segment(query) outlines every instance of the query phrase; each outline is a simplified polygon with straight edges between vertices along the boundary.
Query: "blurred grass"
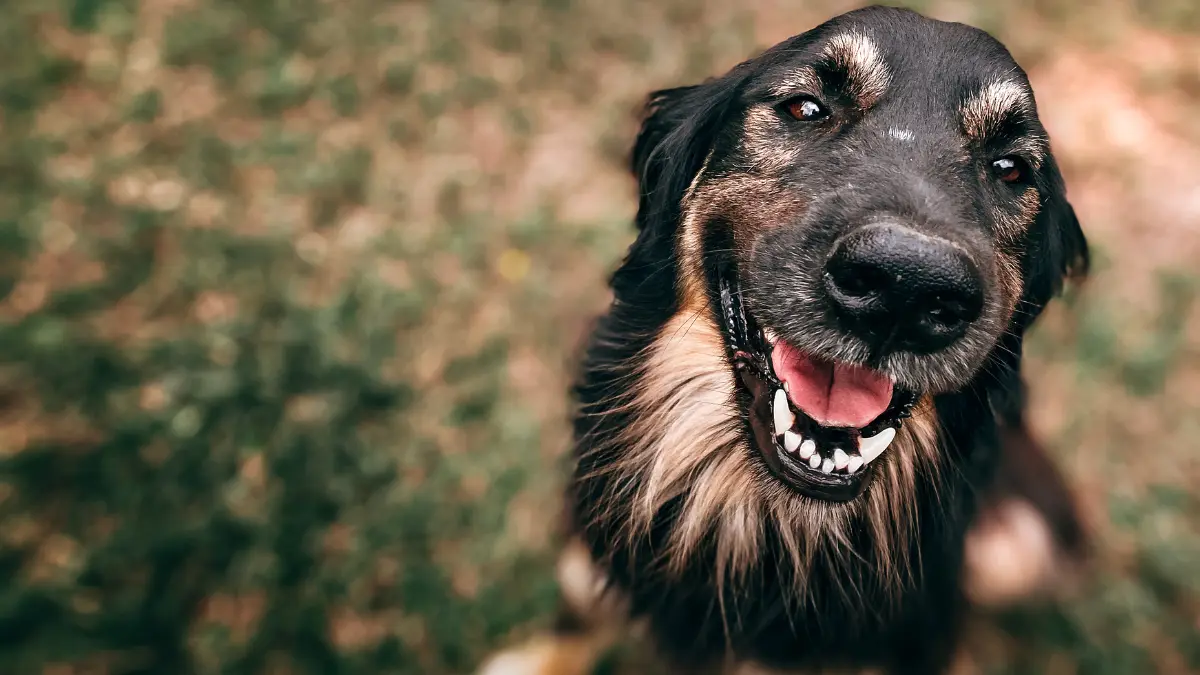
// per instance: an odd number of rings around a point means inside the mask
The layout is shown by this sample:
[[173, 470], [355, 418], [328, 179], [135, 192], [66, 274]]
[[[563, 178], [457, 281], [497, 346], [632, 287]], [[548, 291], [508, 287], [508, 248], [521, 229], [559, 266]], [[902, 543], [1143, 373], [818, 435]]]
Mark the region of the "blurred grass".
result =
[[[0, 519], [0, 663], [14, 673], [465, 673], [492, 650], [544, 626], [554, 604], [553, 562], [573, 363], [590, 320], [604, 305], [604, 276], [628, 244], [634, 199], [622, 167], [639, 101], [651, 89], [712, 75], [761, 47], [849, 7], [831, 2], [746, 6], [678, 0], [649, 3], [553, 0], [399, 2], [292, 0], [9, 0], [0, 27]], [[1178, 673], [1200, 670], [1200, 513], [1196, 495], [1200, 393], [1195, 271], [1146, 252], [1134, 260], [1125, 234], [1100, 222], [1100, 270], [1089, 286], [1051, 313], [1030, 348], [1039, 422], [1078, 485], [1102, 540], [1095, 576], [1074, 601], [1005, 616], [981, 626], [972, 644], [978, 673]], [[1193, 46], [1200, 17], [1189, 2], [1084, 5], [1055, 3], [912, 3], [920, 9], [993, 29], [1035, 68], [1074, 48], [1121, 56], [1123, 25], [1162, 31]], [[1195, 111], [1199, 60], [1160, 66], [1144, 85], [1170, 91], [1184, 118]], [[1136, 153], [1099, 166], [1079, 147], [1067, 146], [1064, 160], [1073, 181], [1139, 166]], [[635, 648], [609, 667], [636, 673], [651, 668]]]

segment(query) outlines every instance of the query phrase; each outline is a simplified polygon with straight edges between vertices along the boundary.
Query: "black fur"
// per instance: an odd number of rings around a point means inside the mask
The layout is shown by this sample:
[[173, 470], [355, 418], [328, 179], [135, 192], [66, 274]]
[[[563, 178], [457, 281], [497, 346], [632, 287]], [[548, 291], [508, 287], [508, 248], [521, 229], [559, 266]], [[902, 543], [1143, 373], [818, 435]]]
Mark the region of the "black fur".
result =
[[[957, 25], [929, 21], [907, 11], [872, 7], [845, 15], [785, 43], [705, 84], [665, 90], [651, 95], [631, 164], [640, 188], [637, 239], [611, 281], [615, 301], [593, 336], [577, 391], [582, 408], [575, 424], [578, 463], [570, 496], [575, 526], [618, 591], [628, 596], [633, 614], [650, 618], [651, 631], [664, 652], [682, 668], [703, 668], [732, 657], [784, 668], [879, 665], [897, 674], [942, 672], [952, 656], [965, 604], [959, 585], [964, 536], [976, 512], [979, 491], [992, 483], [1000, 457], [1002, 439], [996, 413], [1019, 418], [1021, 337], [1068, 276], [1086, 271], [1087, 246], [1052, 156], [1047, 156], [1034, 179], [1043, 203], [1022, 244], [1022, 294], [1015, 313], [957, 386], [937, 392], [934, 400], [941, 429], [940, 448], [951, 470], [940, 473], [937, 485], [919, 481], [915, 488], [920, 528], [908, 542], [916, 581], [898, 592], [878, 580], [871, 559], [868, 528], [851, 526], [852, 555], [826, 557], [815, 564], [802, 599], [779, 590], [793, 586], [791, 567], [780, 552], [778, 531], [769, 526], [758, 561], [742, 584], [724, 586], [724, 597], [719, 597], [712, 542], [689, 559], [681, 576], [667, 574], [658, 563], [681, 504], [679, 498], [661, 510], [649, 535], [630, 543], [622, 537], [621, 509], [605, 501], [614, 489], [608, 466], [621, 456], [621, 447], [601, 447], [640, 412], [612, 403], [638, 385], [634, 370], [660, 330], [680, 310], [678, 235], [684, 194], [709, 156], [730, 158], [715, 171], [738, 172], [737, 146], [744, 131], [742, 114], [764, 86], [835, 33], [853, 28], [869, 32], [879, 44], [896, 77], [923, 77], [921, 84], [897, 88], [947, 102], [968, 91], [946, 91], [997, 73], [1012, 72], [1023, 82], [1003, 47], [980, 32]], [[856, 153], [839, 152], [834, 141], [821, 141], [794, 174], [799, 188], [813, 191], [813, 212], [837, 208], [845, 221], [874, 203], [907, 199], [886, 179], [863, 182], [866, 178], [892, 175], [885, 154], [905, 151], [862, 145]], [[929, 120], [911, 119], [918, 132], [945, 134], [945, 142], [919, 158], [915, 170], [928, 172], [928, 182], [954, 186], [944, 205], [946, 222], [979, 223], [988, 198], [967, 171], [950, 172], [952, 131]], [[781, 295], [761, 279], [747, 301], [784, 326], [796, 312], [771, 313]], [[793, 255], [811, 243], [813, 228], [802, 225], [762, 246]], [[876, 191], [841, 193], [832, 201], [819, 199], [816, 186], [828, 178], [872, 185]], [[962, 234], [977, 255], [994, 254], [985, 225]], [[912, 71], [943, 58], [942, 72]], [[759, 268], [777, 274], [779, 266]]]

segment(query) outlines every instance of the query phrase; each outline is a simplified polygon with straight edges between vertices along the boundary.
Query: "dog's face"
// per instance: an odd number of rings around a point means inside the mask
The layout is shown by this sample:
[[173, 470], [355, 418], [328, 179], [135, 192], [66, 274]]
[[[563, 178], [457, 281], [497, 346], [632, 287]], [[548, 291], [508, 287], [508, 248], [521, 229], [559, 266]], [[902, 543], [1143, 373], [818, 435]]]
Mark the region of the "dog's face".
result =
[[[1069, 203], [1027, 80], [1004, 47], [981, 31], [891, 8], [870, 8], [845, 14], [775, 47], [708, 83], [654, 93], [632, 155], [640, 190], [637, 239], [613, 279], [614, 304], [592, 340], [582, 382], [575, 486], [579, 522], [608, 550], [621, 541], [628, 558], [641, 551], [679, 576], [700, 564], [720, 580], [783, 564], [799, 593], [819, 569], [836, 585], [869, 574], [893, 590], [907, 583], [919, 511], [961, 484], [963, 470], [947, 452], [973, 453], [970, 426], [989, 427], [992, 403], [1016, 384], [1023, 333], [1070, 274], [1086, 268], [1086, 243]], [[962, 443], [939, 439], [951, 425]], [[938, 418], [949, 406], [955, 419]]]
[[723, 339], [746, 437], [775, 479], [808, 498], [849, 502], [863, 493], [881, 457], [915, 407], [933, 395], [965, 387], [995, 355], [1020, 348], [1020, 335], [1072, 270], [1086, 260], [1086, 248], [1037, 112], [1029, 81], [1003, 46], [981, 31], [899, 10], [873, 8], [846, 14], [776, 47], [709, 84], [659, 92], [635, 150], [635, 169], [642, 181], [642, 238], [671, 237], [678, 261], [677, 290], [681, 316], [711, 315]]

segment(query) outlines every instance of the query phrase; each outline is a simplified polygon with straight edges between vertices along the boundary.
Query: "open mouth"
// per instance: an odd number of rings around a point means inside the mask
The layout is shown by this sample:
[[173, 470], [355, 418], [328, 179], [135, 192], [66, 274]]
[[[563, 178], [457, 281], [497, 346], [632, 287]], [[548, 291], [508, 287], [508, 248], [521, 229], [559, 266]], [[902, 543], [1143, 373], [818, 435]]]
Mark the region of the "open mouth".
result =
[[718, 277], [723, 322], [732, 363], [743, 388], [747, 422], [756, 445], [767, 467], [782, 483], [811, 498], [829, 501], [849, 501], [861, 494], [918, 397], [917, 393], [897, 386], [885, 375], [861, 366], [833, 362], [798, 350], [761, 325], [743, 307], [740, 290], [727, 273]]

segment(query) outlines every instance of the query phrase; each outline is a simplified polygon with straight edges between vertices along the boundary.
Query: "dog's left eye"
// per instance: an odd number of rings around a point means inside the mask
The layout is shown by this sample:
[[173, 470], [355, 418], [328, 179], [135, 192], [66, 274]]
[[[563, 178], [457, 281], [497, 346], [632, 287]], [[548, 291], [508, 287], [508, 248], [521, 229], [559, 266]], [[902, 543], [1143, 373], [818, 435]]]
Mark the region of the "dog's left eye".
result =
[[806, 96], [802, 96], [787, 101], [784, 106], [789, 115], [800, 121], [818, 121], [825, 118], [829, 115], [828, 111], [817, 101], [812, 98]]
[[1013, 184], [1023, 182], [1027, 179], [1028, 173], [1027, 165], [1020, 159], [1015, 157], [1003, 157], [992, 162], [992, 170], [995, 176], [1005, 183]]

